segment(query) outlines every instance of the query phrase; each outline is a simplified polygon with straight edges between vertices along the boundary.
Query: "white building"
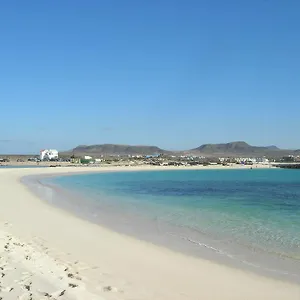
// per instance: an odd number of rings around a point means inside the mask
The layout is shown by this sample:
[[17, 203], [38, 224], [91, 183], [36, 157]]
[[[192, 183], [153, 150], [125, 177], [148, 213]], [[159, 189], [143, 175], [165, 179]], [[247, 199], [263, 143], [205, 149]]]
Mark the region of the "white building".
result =
[[264, 157], [260, 158], [258, 158], [257, 161], [257, 163], [265, 164], [269, 164], [269, 159], [268, 159]]
[[90, 156], [84, 156], [84, 159], [87, 160], [91, 160], [93, 158]]
[[54, 149], [44, 149], [40, 151], [40, 158], [42, 161], [45, 160], [49, 160], [58, 159], [58, 151]]

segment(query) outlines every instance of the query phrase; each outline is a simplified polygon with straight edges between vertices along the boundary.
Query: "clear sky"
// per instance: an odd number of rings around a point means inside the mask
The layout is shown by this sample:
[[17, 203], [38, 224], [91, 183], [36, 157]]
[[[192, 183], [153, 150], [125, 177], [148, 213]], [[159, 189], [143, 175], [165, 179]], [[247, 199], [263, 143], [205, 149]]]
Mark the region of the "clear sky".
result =
[[205, 143], [214, 143], [244, 140], [253, 145], [275, 145], [286, 148], [300, 148], [299, 132], [300, 128], [300, 0], [254, 0], [250, 1], [232, 0], [99, 0], [79, 1], [75, 0], [29, 1], [1, 1], [0, 11], [0, 153], [33, 153], [47, 147], [65, 150], [81, 144], [93, 144], [110, 143], [155, 145], [168, 149], [190, 149]]

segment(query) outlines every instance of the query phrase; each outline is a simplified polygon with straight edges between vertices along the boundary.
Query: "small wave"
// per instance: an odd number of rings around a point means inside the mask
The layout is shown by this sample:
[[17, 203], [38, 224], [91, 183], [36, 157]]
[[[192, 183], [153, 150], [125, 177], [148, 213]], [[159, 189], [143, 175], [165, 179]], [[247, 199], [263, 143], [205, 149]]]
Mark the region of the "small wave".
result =
[[292, 276], [300, 279], [300, 276], [297, 274], [285, 271], [275, 269], [266, 267], [249, 261], [247, 260], [243, 260], [239, 259], [237, 255], [234, 255], [221, 249], [216, 248], [210, 245], [190, 238], [185, 236], [176, 234], [171, 232], [165, 232], [169, 235], [174, 237], [179, 238], [188, 242], [210, 250], [219, 255], [225, 256], [229, 258], [237, 261], [244, 264], [257, 269], [262, 269], [266, 271], [281, 275]]

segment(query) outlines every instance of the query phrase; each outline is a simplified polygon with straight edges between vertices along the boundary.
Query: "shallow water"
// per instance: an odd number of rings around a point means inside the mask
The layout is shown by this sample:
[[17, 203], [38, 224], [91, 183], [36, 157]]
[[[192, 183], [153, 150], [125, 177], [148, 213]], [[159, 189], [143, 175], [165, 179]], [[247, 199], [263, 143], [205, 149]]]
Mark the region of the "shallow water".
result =
[[48, 189], [48, 193], [55, 204], [73, 211], [79, 215], [118, 231], [182, 251], [212, 259], [225, 257], [253, 268], [267, 271], [276, 275], [299, 280], [300, 272], [300, 171], [296, 170], [268, 169], [260, 170], [187, 170], [107, 173], [64, 176], [43, 179], [42, 184], [63, 188], [67, 193], [59, 199]]

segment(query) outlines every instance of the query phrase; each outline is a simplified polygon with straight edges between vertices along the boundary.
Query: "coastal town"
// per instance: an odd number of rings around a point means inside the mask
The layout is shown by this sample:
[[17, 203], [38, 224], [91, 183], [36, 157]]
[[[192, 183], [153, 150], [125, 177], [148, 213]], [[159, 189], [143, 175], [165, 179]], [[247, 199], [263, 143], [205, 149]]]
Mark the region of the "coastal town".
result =
[[150, 155], [97, 155], [93, 156], [89, 155], [80, 155], [61, 153], [55, 149], [42, 149], [39, 155], [4, 155], [0, 156], [0, 165], [4, 166], [7, 165], [35, 165], [56, 167], [57, 166], [142, 166], [148, 165], [157, 166], [202, 166], [230, 166], [235, 165], [259, 167], [260, 166], [268, 167], [277, 166], [286, 166], [298, 168], [300, 164], [300, 156], [289, 155], [280, 157], [268, 157], [264, 156], [260, 157], [243, 157], [239, 156], [233, 157], [224, 157], [196, 155], [177, 155], [157, 153]]

